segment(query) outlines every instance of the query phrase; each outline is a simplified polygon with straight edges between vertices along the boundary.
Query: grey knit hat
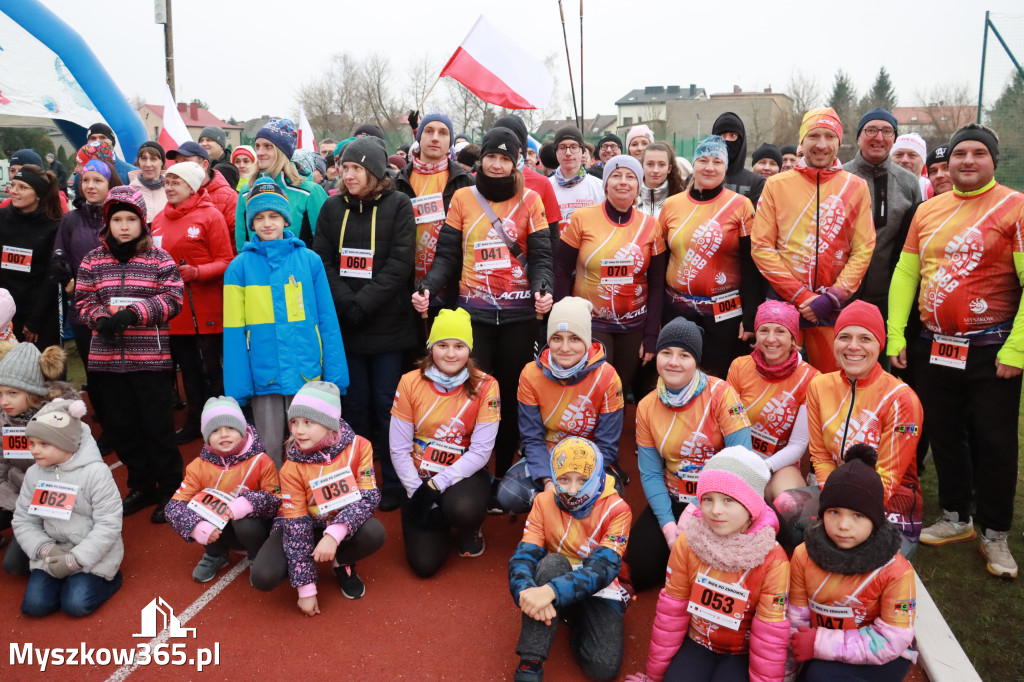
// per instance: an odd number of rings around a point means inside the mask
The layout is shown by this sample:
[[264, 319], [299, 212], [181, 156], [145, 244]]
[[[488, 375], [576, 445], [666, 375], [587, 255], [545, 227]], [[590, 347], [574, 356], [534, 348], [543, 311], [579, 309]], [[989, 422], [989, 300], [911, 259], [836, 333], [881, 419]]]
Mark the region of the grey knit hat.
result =
[[693, 322], [683, 317], [678, 317], [665, 325], [658, 336], [656, 352], [668, 347], [679, 347], [690, 353], [698, 364], [701, 360], [703, 330]]
[[204, 138], [208, 138], [214, 141], [221, 147], [226, 149], [227, 145], [225, 130], [217, 126], [208, 126], [203, 128], [200, 134], [200, 139]]
[[205, 442], [209, 443], [212, 435], [218, 428], [225, 426], [234, 429], [244, 436], [247, 431], [247, 425], [243, 414], [236, 400], [229, 396], [210, 397], [204, 406], [201, 416], [201, 431]]
[[9, 386], [26, 391], [35, 395], [45, 397], [49, 394], [49, 390], [45, 385], [45, 379], [40, 366], [41, 353], [33, 343], [19, 343], [0, 359], [0, 386]]
[[384, 144], [379, 138], [368, 136], [358, 137], [346, 145], [342, 153], [342, 162], [352, 162], [363, 166], [370, 174], [379, 179], [384, 178], [387, 167], [387, 158]]
[[75, 453], [78, 449], [82, 435], [81, 418], [86, 414], [86, 408], [84, 402], [80, 400], [55, 399], [39, 410], [26, 425], [26, 437], [33, 437], [67, 452]]
[[334, 383], [319, 381], [313, 381], [305, 384], [294, 396], [287, 413], [289, 420], [295, 418], [303, 418], [320, 424], [332, 431], [340, 430], [341, 405], [339, 389]]

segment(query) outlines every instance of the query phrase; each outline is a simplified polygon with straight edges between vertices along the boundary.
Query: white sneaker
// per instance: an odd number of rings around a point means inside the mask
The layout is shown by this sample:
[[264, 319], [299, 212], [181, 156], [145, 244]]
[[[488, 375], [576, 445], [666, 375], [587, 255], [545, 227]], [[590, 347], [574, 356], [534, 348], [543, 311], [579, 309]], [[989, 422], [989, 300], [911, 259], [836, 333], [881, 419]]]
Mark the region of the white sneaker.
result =
[[967, 521], [960, 521], [958, 513], [943, 510], [942, 515], [936, 523], [923, 529], [920, 536], [920, 542], [927, 545], [938, 546], [953, 543], [970, 541], [977, 536], [973, 526], [972, 518], [968, 517]]
[[985, 530], [978, 549], [987, 562], [987, 570], [993, 575], [1004, 578], [1017, 578], [1018, 567], [1009, 550], [1007, 542], [1008, 532], [998, 532], [991, 530]]

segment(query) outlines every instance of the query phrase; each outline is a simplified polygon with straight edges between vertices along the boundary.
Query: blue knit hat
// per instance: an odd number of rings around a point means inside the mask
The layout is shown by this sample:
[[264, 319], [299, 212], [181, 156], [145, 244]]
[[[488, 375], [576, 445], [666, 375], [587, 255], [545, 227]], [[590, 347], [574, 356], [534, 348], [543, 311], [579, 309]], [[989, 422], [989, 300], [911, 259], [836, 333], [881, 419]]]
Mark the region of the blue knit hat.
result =
[[693, 159], [695, 163], [698, 158], [706, 156], [715, 157], [721, 159], [724, 163], [728, 164], [728, 149], [725, 139], [718, 135], [710, 135], [699, 142], [695, 150]]
[[13, 153], [10, 157], [9, 161], [10, 165], [35, 165], [39, 166], [45, 170], [46, 169], [38, 153], [31, 149], [20, 149]]
[[289, 160], [292, 156], [297, 146], [298, 134], [297, 129], [293, 121], [285, 119], [270, 119], [256, 134], [256, 139], [262, 138], [268, 140], [282, 151]]
[[419, 142], [423, 131], [427, 123], [440, 121], [445, 124], [449, 132], [450, 140], [450, 144], [454, 144], [454, 136], [451, 119], [444, 113], [439, 111], [435, 111], [427, 114], [422, 118], [416, 132], [416, 141]]
[[857, 130], [857, 138], [867, 123], [873, 120], [880, 120], [890, 123], [894, 129], [896, 135], [898, 135], [898, 127], [896, 118], [890, 111], [880, 108], [874, 108], [865, 113], [860, 120]]
[[290, 225], [291, 211], [287, 197], [283, 191], [271, 178], [265, 176], [257, 179], [248, 194], [245, 206], [246, 224], [249, 231], [253, 231], [253, 222], [256, 215], [263, 211], [272, 210], [280, 214], [284, 219], [286, 227]]

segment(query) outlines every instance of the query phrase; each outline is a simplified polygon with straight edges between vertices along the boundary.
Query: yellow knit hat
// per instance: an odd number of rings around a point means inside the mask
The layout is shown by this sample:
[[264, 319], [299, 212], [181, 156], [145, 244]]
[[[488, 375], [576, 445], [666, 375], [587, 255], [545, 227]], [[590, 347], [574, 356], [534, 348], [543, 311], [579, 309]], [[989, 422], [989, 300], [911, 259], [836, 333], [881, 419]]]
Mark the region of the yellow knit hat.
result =
[[473, 343], [473, 336], [470, 316], [468, 312], [460, 307], [454, 310], [446, 309], [441, 310], [432, 325], [430, 335], [427, 341], [427, 348], [439, 341], [446, 339], [456, 339], [464, 342], [472, 351]]

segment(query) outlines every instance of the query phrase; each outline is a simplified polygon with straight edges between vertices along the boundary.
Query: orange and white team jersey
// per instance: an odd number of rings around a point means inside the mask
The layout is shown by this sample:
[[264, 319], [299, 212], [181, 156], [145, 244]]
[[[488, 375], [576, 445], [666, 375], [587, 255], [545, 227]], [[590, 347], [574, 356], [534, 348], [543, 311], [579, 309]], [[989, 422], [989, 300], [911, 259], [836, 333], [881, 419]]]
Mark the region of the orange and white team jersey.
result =
[[604, 203], [575, 210], [568, 226], [562, 233], [561, 240], [579, 251], [573, 295], [587, 299], [593, 304], [593, 330], [607, 332], [617, 332], [641, 328], [644, 324], [647, 312], [648, 289], [647, 270], [653, 257], [663, 252], [665, 247], [656, 220], [650, 216], [634, 209], [629, 224], [619, 225], [609, 220]]
[[[883, 485], [886, 511], [903, 529], [923, 503], [917, 473], [917, 445], [922, 428], [923, 412], [920, 400], [910, 387], [884, 370], [877, 363], [867, 378], [857, 381], [855, 389], [841, 371], [819, 375], [813, 379], [807, 392], [807, 406], [811, 459], [819, 486], [823, 487], [830, 473], [842, 463], [842, 454], [854, 444], [863, 443], [875, 448], [878, 454], [876, 468]], [[893, 513], [907, 517], [899, 520], [892, 517]]]
[[790, 375], [782, 379], [769, 379], [758, 374], [753, 358], [749, 355], [737, 358], [730, 366], [727, 381], [738, 393], [751, 425], [752, 449], [768, 458], [787, 445], [799, 410], [806, 403], [806, 394], [811, 381], [820, 372], [806, 362], [801, 361]]
[[708, 377], [708, 384], [702, 392], [683, 408], [669, 408], [660, 399], [656, 389], [639, 402], [636, 412], [636, 439], [638, 446], [655, 448], [664, 461], [664, 475], [667, 489], [671, 497], [678, 501], [694, 501], [697, 477], [708, 459], [725, 447], [725, 436], [751, 426], [738, 395], [729, 383], [714, 377]]
[[666, 276], [667, 292], [671, 301], [678, 307], [690, 309], [703, 315], [713, 314], [712, 297], [728, 294], [739, 295], [741, 275], [739, 248], [739, 237], [750, 235], [754, 214], [753, 206], [748, 198], [724, 188], [719, 195], [710, 201], [697, 201], [686, 192], [667, 198], [657, 221], [670, 253]]
[[427, 275], [434, 258], [439, 232], [445, 221], [445, 215], [443, 205], [443, 193], [449, 177], [449, 172], [445, 170], [428, 175], [413, 171], [408, 178], [416, 197], [413, 201], [416, 224], [416, 244], [414, 266], [414, 276], [417, 281]]
[[933, 332], [950, 335], [979, 332], [1012, 321], [1020, 305], [1022, 288], [1014, 267], [1013, 254], [1024, 252], [1024, 195], [1001, 185], [996, 185], [985, 192], [967, 198], [948, 191], [920, 205], [911, 224], [903, 251], [919, 255], [921, 272], [919, 305], [922, 323]]
[[[321, 464], [298, 462], [286, 459], [280, 471], [280, 478], [282, 498], [281, 515], [285, 518], [298, 518], [308, 515], [325, 521], [333, 518], [344, 504], [336, 507], [333, 503], [330, 511], [322, 513], [319, 503], [326, 499], [341, 501], [351, 498], [357, 490], [372, 490], [376, 488], [373, 464], [373, 449], [369, 441], [357, 435], [352, 442], [346, 447], [329, 463]], [[326, 495], [322, 491], [326, 488], [330, 490]], [[334, 480], [323, 480], [332, 475]]]
[[913, 567], [902, 555], [897, 554], [887, 563], [871, 573], [848, 575], [828, 572], [816, 565], [808, 556], [805, 545], [801, 544], [795, 550], [791, 560], [789, 597], [791, 606], [810, 608], [811, 627], [851, 630], [870, 625], [877, 617], [893, 627], [913, 628], [916, 609], [916, 592]]
[[875, 242], [869, 190], [863, 179], [837, 167], [820, 170], [820, 187], [817, 183], [819, 170], [802, 166], [791, 172], [777, 174], [766, 181], [759, 201], [751, 235], [752, 256], [759, 269], [780, 298], [799, 306], [827, 287], [835, 286], [845, 294], [844, 300], [857, 291], [871, 260]]
[[497, 381], [486, 373], [479, 382], [476, 397], [469, 398], [461, 385], [449, 393], [440, 393], [433, 382], [423, 376], [419, 369], [402, 375], [394, 400], [391, 415], [413, 425], [414, 431], [412, 457], [420, 477], [426, 479], [460, 459], [470, 445], [472, 435], [476, 424], [500, 421], [500, 401]]
[[[522, 541], [544, 548], [550, 553], [556, 553], [566, 557], [575, 569], [599, 547], [607, 547], [622, 557], [625, 553], [632, 521], [631, 511], [627, 503], [615, 492], [613, 479], [606, 474], [605, 488], [587, 517], [578, 520], [557, 506], [553, 491], [543, 491], [536, 496], [524, 528]], [[628, 601], [617, 577], [611, 584], [597, 592], [594, 596], [615, 600]]]
[[246, 492], [255, 491], [263, 491], [280, 496], [278, 474], [273, 461], [265, 452], [260, 453], [230, 467], [218, 466], [203, 458], [194, 459], [187, 467], [181, 484], [171, 499], [189, 503], [202, 490], [212, 488], [236, 497]]
[[726, 571], [714, 568], [699, 559], [686, 542], [686, 533], [681, 533], [672, 548], [667, 568], [665, 590], [668, 595], [676, 599], [691, 602], [688, 608], [691, 613], [688, 634], [691, 639], [716, 653], [743, 654], [748, 652], [751, 622], [755, 616], [764, 622], [775, 623], [785, 621], [790, 568], [785, 552], [777, 542], [759, 566], [745, 571]]
[[[459, 284], [460, 305], [470, 308], [490, 310], [533, 307], [533, 297], [524, 265], [513, 256], [475, 198], [471, 186], [455, 191], [445, 223], [462, 233], [463, 266]], [[509, 238], [517, 243], [525, 258], [528, 235], [548, 227], [542, 200], [536, 192], [525, 188], [523, 193], [503, 202], [491, 203], [491, 207]]]
[[[539, 408], [545, 429], [545, 440], [549, 451], [566, 437], [576, 436], [592, 440], [600, 415], [613, 413], [625, 408], [621, 380], [612, 365], [605, 361], [606, 357], [600, 342], [594, 341], [590, 348], [588, 366], [600, 361], [598, 368], [588, 372], [584, 379], [578, 383], [566, 385], [545, 376], [543, 368], [536, 362], [528, 363], [521, 373], [517, 396], [518, 402]], [[550, 367], [549, 350], [545, 349], [538, 360], [544, 367]]]

